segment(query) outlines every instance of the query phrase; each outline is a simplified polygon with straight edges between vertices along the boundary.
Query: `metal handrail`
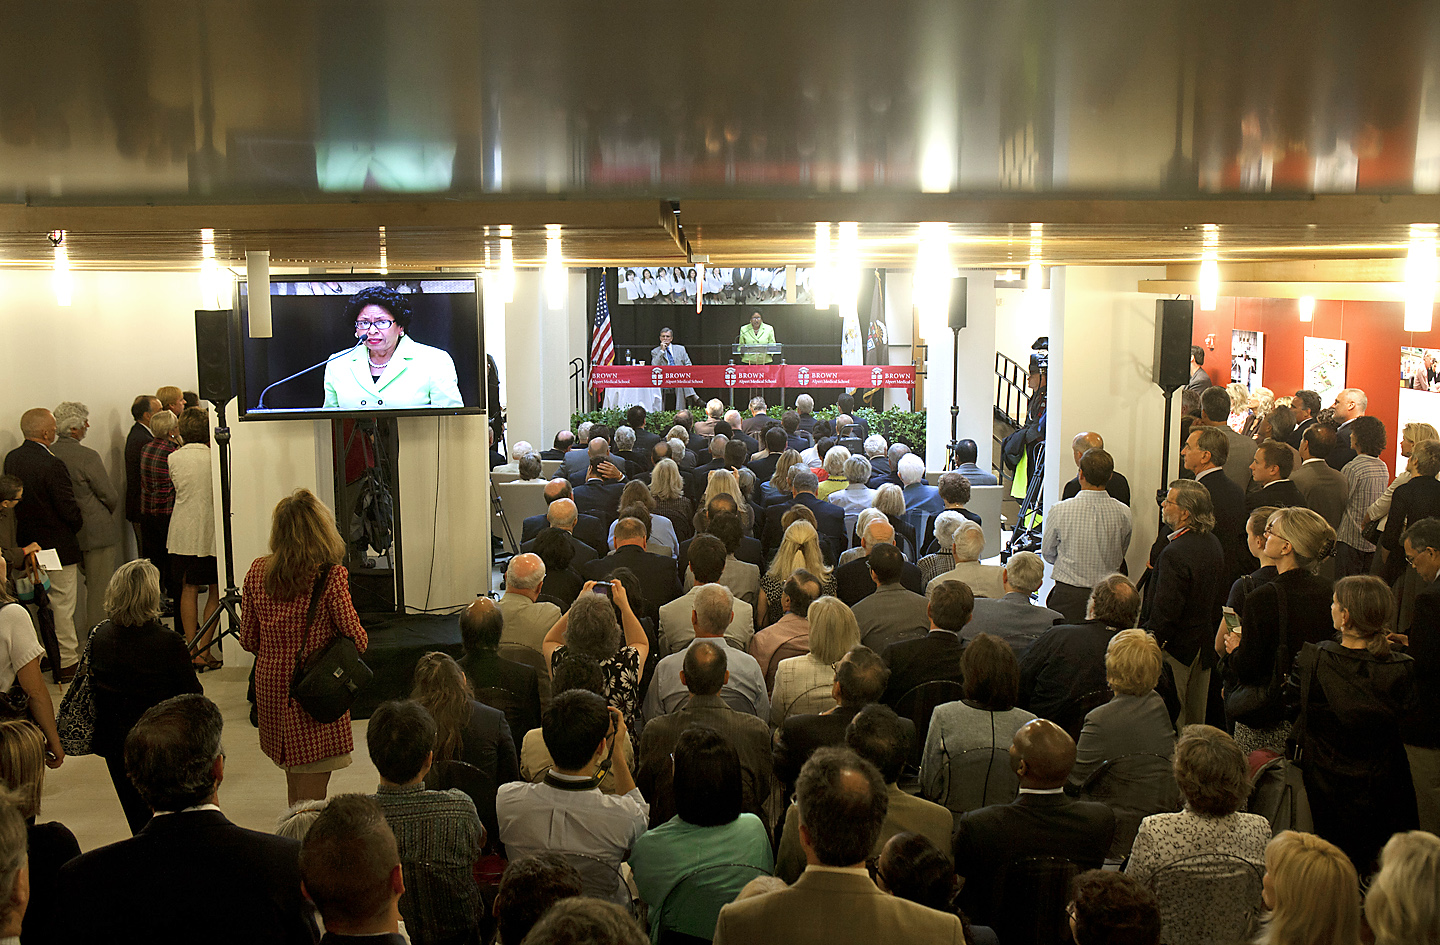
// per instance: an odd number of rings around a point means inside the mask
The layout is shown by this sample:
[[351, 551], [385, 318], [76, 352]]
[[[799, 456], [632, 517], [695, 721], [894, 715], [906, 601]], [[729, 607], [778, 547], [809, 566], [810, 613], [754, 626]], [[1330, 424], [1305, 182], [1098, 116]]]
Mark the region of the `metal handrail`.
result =
[[997, 350], [995, 362], [995, 409], [997, 418], [1004, 419], [1012, 426], [1018, 428], [1024, 426], [1028, 416], [1030, 393], [1027, 385], [1028, 367], [1017, 362]]
[[576, 357], [571, 359], [569, 363], [572, 401], [571, 414], [586, 412], [585, 394], [586, 362], [584, 358]]

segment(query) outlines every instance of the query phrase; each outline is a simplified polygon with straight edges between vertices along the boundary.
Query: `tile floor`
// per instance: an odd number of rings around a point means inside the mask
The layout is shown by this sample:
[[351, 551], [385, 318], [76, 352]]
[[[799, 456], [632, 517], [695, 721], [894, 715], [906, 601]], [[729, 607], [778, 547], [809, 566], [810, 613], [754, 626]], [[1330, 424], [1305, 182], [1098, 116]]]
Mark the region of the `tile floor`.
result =
[[[224, 718], [225, 776], [219, 792], [219, 806], [233, 822], [256, 830], [272, 831], [277, 819], [286, 809], [285, 775], [260, 750], [257, 730], [249, 724], [246, 695], [251, 659], [232, 638], [224, 641], [224, 668], [200, 676], [206, 694], [219, 705]], [[92, 755], [67, 758], [59, 770], [47, 770], [39, 821], [61, 821], [75, 834], [83, 852], [130, 836], [103, 759]], [[364, 746], [366, 721], [354, 722], [356, 749], [351, 766], [332, 775], [329, 793], [372, 792], [379, 782]], [[51, 683], [52, 698], [58, 708], [61, 688]]]

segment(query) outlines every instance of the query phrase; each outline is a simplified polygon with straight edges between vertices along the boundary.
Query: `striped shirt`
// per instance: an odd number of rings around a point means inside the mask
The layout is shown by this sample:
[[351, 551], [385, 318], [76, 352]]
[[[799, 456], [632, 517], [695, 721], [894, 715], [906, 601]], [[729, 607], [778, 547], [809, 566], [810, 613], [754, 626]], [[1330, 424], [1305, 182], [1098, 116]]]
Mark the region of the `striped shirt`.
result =
[[459, 790], [433, 791], [424, 789], [423, 784], [393, 785], [381, 783], [375, 797], [396, 840], [406, 887], [399, 904], [408, 932], [417, 942], [458, 940], [468, 931], [477, 927], [481, 897], [472, 872], [486, 838], [472, 799]]
[[1056, 582], [1089, 588], [1120, 567], [1131, 538], [1132, 525], [1129, 507], [1102, 491], [1082, 489], [1075, 497], [1054, 504], [1045, 515], [1042, 557], [1053, 565], [1052, 576]]
[[175, 500], [175, 490], [168, 464], [168, 456], [178, 448], [178, 444], [167, 438], [157, 436], [143, 447], [140, 459], [141, 481], [141, 514], [154, 515], [170, 515], [173, 511]]
[[1348, 493], [1348, 502], [1337, 533], [1337, 539], [1362, 552], [1373, 552], [1376, 545], [1361, 538], [1361, 523], [1368, 509], [1384, 494], [1389, 480], [1388, 469], [1380, 458], [1360, 453], [1346, 465], [1342, 471], [1347, 483]]

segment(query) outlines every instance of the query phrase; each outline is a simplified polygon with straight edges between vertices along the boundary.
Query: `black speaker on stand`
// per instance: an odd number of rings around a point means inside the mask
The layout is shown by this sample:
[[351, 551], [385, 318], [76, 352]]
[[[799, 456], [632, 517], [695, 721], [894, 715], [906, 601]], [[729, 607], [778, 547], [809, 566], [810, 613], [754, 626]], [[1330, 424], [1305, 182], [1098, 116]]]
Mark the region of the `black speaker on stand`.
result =
[[1155, 350], [1152, 368], [1154, 382], [1164, 391], [1165, 407], [1162, 446], [1162, 476], [1157, 501], [1161, 501], [1168, 490], [1168, 467], [1171, 445], [1171, 418], [1173, 393], [1188, 384], [1191, 341], [1193, 333], [1193, 301], [1182, 299], [1159, 299], [1156, 304]]
[[[225, 406], [234, 396], [236, 368], [235, 324], [230, 311], [195, 310], [195, 318], [199, 396], [213, 405], [216, 411], [216, 425], [213, 433], [220, 465], [223, 546], [226, 586], [218, 607], [190, 641], [192, 659], [203, 654], [208, 661], [208, 650], [219, 645], [226, 634], [238, 634], [240, 623], [239, 608], [241, 597], [235, 580], [233, 554], [231, 469], [229, 448], [231, 433], [226, 421]], [[228, 628], [210, 638], [222, 615], [229, 615]]]
[[957, 469], [959, 465], [958, 452], [958, 342], [959, 332], [966, 327], [968, 304], [968, 277], [956, 277], [951, 280], [949, 314], [949, 327], [952, 332], [953, 341], [951, 422], [945, 462], [945, 470]]

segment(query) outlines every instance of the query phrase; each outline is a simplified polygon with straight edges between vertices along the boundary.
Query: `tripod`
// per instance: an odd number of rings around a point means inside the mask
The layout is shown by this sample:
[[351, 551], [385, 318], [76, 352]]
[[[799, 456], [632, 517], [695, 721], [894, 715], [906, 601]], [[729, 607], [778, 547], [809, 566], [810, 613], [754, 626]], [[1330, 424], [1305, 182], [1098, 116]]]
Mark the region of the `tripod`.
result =
[[[229, 448], [231, 433], [226, 421], [225, 408], [228, 399], [209, 401], [215, 407], [218, 422], [214, 432], [220, 463], [223, 544], [226, 586], [217, 608], [199, 629], [190, 644], [191, 660], [218, 646], [226, 635], [238, 636], [239, 630], [241, 597], [234, 576], [232, 527], [231, 518], [231, 474]], [[228, 627], [216, 634], [209, 644], [202, 647], [200, 641], [218, 625], [222, 614], [229, 616]]]
[[952, 326], [953, 346], [952, 375], [952, 404], [950, 408], [950, 436], [947, 447], [944, 470], [956, 470], [961, 465], [958, 456], [958, 417], [960, 410], [958, 404], [958, 337], [960, 329]]

